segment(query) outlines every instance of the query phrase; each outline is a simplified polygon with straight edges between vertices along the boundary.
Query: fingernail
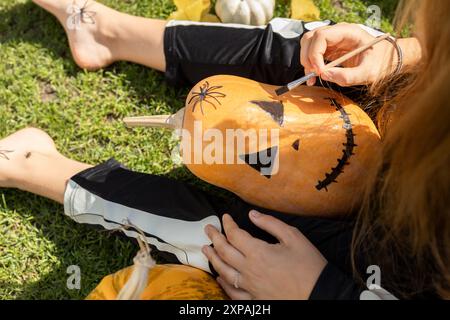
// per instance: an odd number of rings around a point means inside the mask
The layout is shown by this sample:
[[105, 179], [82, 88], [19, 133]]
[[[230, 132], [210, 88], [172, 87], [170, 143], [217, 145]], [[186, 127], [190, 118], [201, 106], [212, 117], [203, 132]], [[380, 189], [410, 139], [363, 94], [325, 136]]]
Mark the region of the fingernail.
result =
[[307, 82], [307, 85], [310, 86], [314, 86], [316, 80], [314, 79], [316, 78], [311, 78], [313, 79], [309, 79]]
[[259, 218], [261, 215], [258, 211], [254, 210], [252, 210], [251, 209], [250, 214], [253, 218]]
[[208, 252], [209, 246], [206, 245], [202, 247], [202, 252], [205, 254]]

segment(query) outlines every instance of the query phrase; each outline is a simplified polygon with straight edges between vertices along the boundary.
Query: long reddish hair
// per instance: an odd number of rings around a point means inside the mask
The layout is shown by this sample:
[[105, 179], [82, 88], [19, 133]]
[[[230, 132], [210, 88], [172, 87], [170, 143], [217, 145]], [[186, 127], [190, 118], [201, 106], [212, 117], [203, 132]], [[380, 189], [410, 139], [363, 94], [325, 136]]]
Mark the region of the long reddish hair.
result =
[[372, 176], [368, 178], [365, 198], [357, 220], [353, 242], [353, 260], [355, 270], [361, 267], [361, 261], [368, 265], [373, 264], [380, 266], [382, 274], [382, 286], [388, 289], [392, 289], [403, 298], [410, 298], [420, 294], [432, 293], [446, 299], [450, 299], [450, 93], [450, 1], [446, 0], [421, 1], [415, 0], [405, 0], [400, 4], [397, 17], [403, 26], [405, 21], [413, 25], [415, 36], [420, 40], [423, 56], [421, 63], [408, 73], [392, 100], [387, 101], [378, 113], [378, 124], [383, 136], [383, 149], [377, 157], [377, 168]]

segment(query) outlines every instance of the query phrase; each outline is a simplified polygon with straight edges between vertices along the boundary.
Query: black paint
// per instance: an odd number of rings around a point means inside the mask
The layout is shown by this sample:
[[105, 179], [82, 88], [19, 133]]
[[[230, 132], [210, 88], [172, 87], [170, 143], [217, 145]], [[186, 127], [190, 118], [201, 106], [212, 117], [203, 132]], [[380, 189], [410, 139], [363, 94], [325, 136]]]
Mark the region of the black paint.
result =
[[213, 107], [215, 109], [217, 109], [214, 103], [206, 99], [210, 98], [217, 102], [220, 106], [221, 105], [220, 101], [217, 99], [226, 97], [226, 95], [220, 92], [215, 90], [221, 89], [223, 86], [214, 86], [210, 87], [209, 82], [207, 81], [201, 86], [200, 87], [200, 92], [192, 92], [192, 96], [188, 102], [189, 105], [194, 100], [194, 104], [192, 108], [192, 112], [194, 112], [197, 105], [198, 104], [200, 104], [200, 106], [202, 114], [204, 114], [203, 106], [203, 102], [207, 103]]
[[[273, 163], [277, 155], [278, 151], [278, 146], [275, 146], [268, 149], [257, 152], [258, 153], [241, 155], [238, 157], [244, 161], [251, 167], [262, 174], [264, 176], [269, 179], [271, 178], [271, 173], [263, 174], [262, 169], [272, 169]], [[267, 160], [267, 158], [271, 160], [267, 163], [263, 162], [263, 158]]]
[[281, 126], [283, 125], [284, 119], [284, 106], [281, 102], [277, 101], [261, 101], [257, 100], [259, 101], [252, 101], [250, 102], [257, 105], [271, 116], [273, 120], [279, 124]]
[[293, 148], [297, 151], [299, 150], [300, 142], [300, 141], [298, 138], [292, 145]]
[[325, 173], [325, 180], [319, 181], [316, 187], [318, 191], [324, 189], [328, 192], [328, 186], [333, 183], [337, 183], [338, 176], [344, 172], [343, 170], [345, 166], [349, 164], [350, 157], [354, 155], [354, 148], [357, 147], [354, 137], [356, 136], [353, 132], [350, 116], [342, 106], [336, 99], [332, 98], [328, 98], [333, 106], [337, 108], [335, 109], [341, 113], [340, 119], [341, 117], [344, 123], [343, 127], [346, 131], [346, 142], [342, 145], [346, 148], [342, 150], [342, 157], [336, 161], [338, 162], [336, 167], [332, 168], [330, 173]]

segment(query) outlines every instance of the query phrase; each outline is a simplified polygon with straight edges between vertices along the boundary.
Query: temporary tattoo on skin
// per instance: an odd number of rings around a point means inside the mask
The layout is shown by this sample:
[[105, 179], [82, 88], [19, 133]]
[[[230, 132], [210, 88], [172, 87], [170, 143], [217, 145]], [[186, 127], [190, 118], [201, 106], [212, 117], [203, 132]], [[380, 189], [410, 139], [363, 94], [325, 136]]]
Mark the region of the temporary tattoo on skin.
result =
[[[192, 92], [192, 96], [188, 102], [189, 105], [192, 101], [194, 103], [192, 107], [192, 112], [194, 112], [197, 105], [199, 104], [202, 114], [204, 114], [203, 104], [204, 102], [210, 105], [215, 109], [218, 109], [214, 103], [217, 102], [220, 106], [221, 104], [218, 98], [223, 98], [227, 96], [219, 91], [223, 86], [214, 86], [210, 87], [208, 80], [200, 87], [200, 92]], [[215, 101], [214, 102], [210, 101], [211, 99]]]
[[70, 30], [79, 30], [81, 26], [81, 23], [91, 24], [95, 24], [95, 18], [96, 12], [87, 10], [89, 0], [87, 0], [82, 7], [78, 6], [75, 1], [67, 7], [66, 11], [69, 15], [66, 21], [67, 28]]
[[336, 107], [336, 110], [340, 112], [341, 114], [340, 118], [342, 118], [344, 123], [343, 127], [346, 131], [346, 142], [342, 145], [346, 148], [342, 150], [343, 154], [341, 158], [337, 160], [338, 162], [337, 166], [331, 170], [331, 173], [326, 173], [324, 180], [320, 181], [316, 187], [319, 191], [323, 189], [327, 191], [328, 186], [333, 183], [337, 183], [338, 176], [344, 172], [343, 170], [345, 166], [349, 164], [350, 157], [354, 155], [353, 151], [356, 146], [354, 137], [356, 136], [353, 132], [350, 116], [342, 106], [336, 99], [332, 98], [328, 98], [330, 101], [332, 106]]
[[7, 155], [8, 153], [12, 153], [14, 151], [12, 150], [0, 150], [0, 158], [7, 159], [5, 160], [10, 160], [10, 159]]
[[[265, 177], [269, 179], [271, 178], [271, 172], [273, 165], [276, 156], [278, 152], [278, 146], [275, 146], [268, 149], [257, 152], [258, 153], [241, 155], [240, 154], [239, 158], [247, 163], [249, 166], [258, 171]], [[267, 159], [264, 162], [263, 159]], [[269, 159], [271, 161], [267, 161]]]
[[282, 126], [284, 121], [284, 105], [279, 101], [252, 101], [250, 102], [257, 105], [271, 116], [273, 120], [279, 124], [279, 126]]

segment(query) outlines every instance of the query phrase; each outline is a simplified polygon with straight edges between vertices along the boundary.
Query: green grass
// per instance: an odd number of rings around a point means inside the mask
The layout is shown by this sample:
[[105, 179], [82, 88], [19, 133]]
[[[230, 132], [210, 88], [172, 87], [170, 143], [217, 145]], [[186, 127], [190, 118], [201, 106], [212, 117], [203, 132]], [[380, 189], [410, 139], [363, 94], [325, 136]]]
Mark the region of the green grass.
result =
[[[176, 111], [183, 106], [189, 88], [175, 89], [166, 85], [162, 74], [131, 63], [117, 63], [107, 69], [95, 72], [86, 72], [78, 68], [72, 61], [63, 29], [54, 18], [30, 2], [24, 1], [0, 0], [0, 138], [24, 127], [33, 126], [46, 130], [55, 140], [59, 149], [64, 153], [80, 161], [95, 164], [114, 157], [134, 170], [163, 175], [192, 182], [208, 189], [183, 168], [175, 166], [170, 159], [170, 152], [173, 142], [169, 133], [158, 130], [128, 130], [117, 120], [125, 116], [143, 114], [159, 114]], [[136, 247], [128, 240], [75, 223], [65, 217], [61, 206], [40, 197], [14, 190], [0, 189], [0, 299], [83, 299], [104, 276], [131, 264]], [[367, 18], [366, 7], [368, 0], [317, 0], [323, 17], [337, 21], [364, 22]], [[105, 4], [131, 14], [156, 18], [165, 18], [175, 8], [170, 0], [104, 0]], [[82, 274], [81, 290], [70, 290], [66, 289], [67, 267], [74, 264], [80, 266]], [[369, 3], [379, 4], [386, 12], [382, 26], [389, 31], [395, 0], [374, 0]], [[278, 1], [276, 15], [285, 16], [289, 15], [288, 1]]]

